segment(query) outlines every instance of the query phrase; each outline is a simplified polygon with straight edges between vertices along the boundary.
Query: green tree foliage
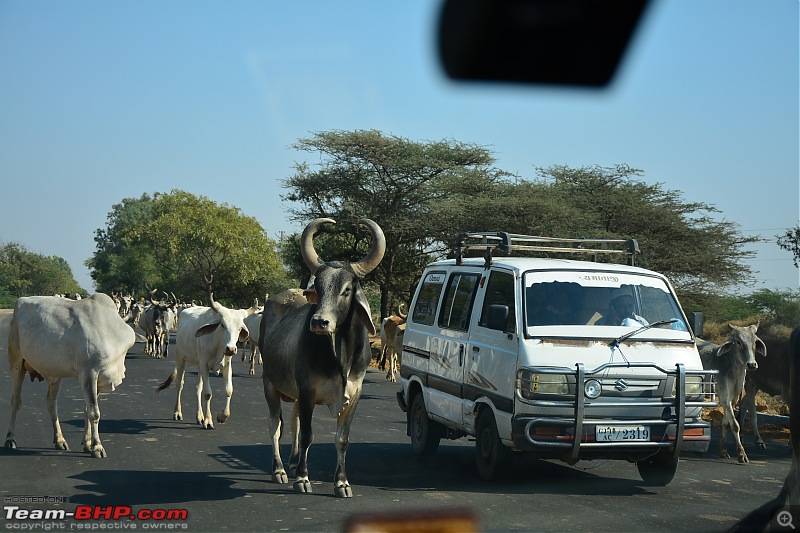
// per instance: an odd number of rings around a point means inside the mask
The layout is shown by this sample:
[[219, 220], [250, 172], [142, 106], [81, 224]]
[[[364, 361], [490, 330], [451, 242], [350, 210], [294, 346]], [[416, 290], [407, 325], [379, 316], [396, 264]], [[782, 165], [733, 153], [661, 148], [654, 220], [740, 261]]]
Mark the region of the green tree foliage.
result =
[[[291, 284], [279, 264], [274, 244], [255, 218], [244, 215], [239, 209], [179, 190], [168, 193], [156, 193], [151, 197], [144, 195], [139, 199], [126, 199], [109, 214], [106, 229], [97, 231], [97, 252], [87, 263], [92, 269], [92, 277], [114, 290], [118, 287], [144, 294], [146, 285], [175, 293], [185, 300], [207, 299], [207, 279], [212, 280], [215, 295], [232, 305], [249, 305], [254, 297], [262, 299], [265, 293], [279, 291]], [[135, 277], [127, 276], [135, 269]]]
[[58, 256], [45, 256], [28, 251], [24, 246], [18, 243], [10, 243], [0, 246], [0, 308], [8, 308], [13, 307], [17, 297], [33, 295], [78, 294], [85, 295], [86, 291], [82, 289], [74, 278], [69, 264], [62, 258]]
[[[296, 203], [297, 207], [290, 210], [292, 219], [304, 223], [318, 217], [330, 217], [337, 221], [335, 232], [345, 240], [330, 250], [332, 255], [319, 254], [327, 260], [344, 259], [358, 259], [368, 248], [368, 234], [358, 227], [358, 219], [366, 217], [378, 223], [386, 234], [387, 247], [383, 262], [366, 279], [378, 285], [381, 291], [380, 316], [386, 316], [395, 304], [391, 297], [392, 293], [403, 295], [397, 299], [409, 301], [409, 291], [439, 236], [450, 232], [454, 225], [439, 205], [447, 201], [454, 190], [483, 190], [506, 174], [490, 166], [494, 161], [488, 150], [482, 147], [450, 140], [418, 142], [372, 130], [319, 132], [292, 145], [295, 150], [319, 154], [323, 158], [315, 170], [305, 163], [295, 164], [295, 173], [283, 183], [290, 192], [283, 198]], [[305, 268], [297, 264], [298, 256], [291, 251], [283, 257], [296, 264], [291, 268], [294, 275]], [[346, 235], [358, 231], [359, 237], [348, 242]]]
[[148, 248], [133, 242], [133, 237], [140, 227], [154, 219], [153, 200], [147, 193], [138, 198], [124, 198], [121, 203], [113, 205], [107, 216], [106, 227], [95, 230], [96, 251], [85, 263], [96, 286], [101, 292], [143, 294], [147, 285], [155, 287], [164, 283], [153, 254]]
[[793, 228], [787, 229], [783, 235], [777, 237], [777, 245], [781, 248], [792, 253], [794, 266], [800, 269], [800, 223]]
[[701, 202], [685, 202], [680, 191], [664, 189], [661, 183], [649, 184], [637, 179], [643, 172], [624, 165], [608, 168], [599, 166], [575, 169], [559, 165], [537, 171], [546, 179], [551, 180], [558, 201], [567, 201], [571, 207], [587, 215], [581, 223], [583, 236], [637, 238], [642, 252], [637, 261], [639, 265], [668, 275], [676, 287], [686, 292], [705, 293], [726, 287], [749, 283], [753, 281], [751, 269], [742, 261], [753, 256], [753, 252], [744, 249], [747, 244], [758, 242], [758, 237], [744, 237], [735, 223], [714, 220], [711, 215], [719, 212], [713, 205]]

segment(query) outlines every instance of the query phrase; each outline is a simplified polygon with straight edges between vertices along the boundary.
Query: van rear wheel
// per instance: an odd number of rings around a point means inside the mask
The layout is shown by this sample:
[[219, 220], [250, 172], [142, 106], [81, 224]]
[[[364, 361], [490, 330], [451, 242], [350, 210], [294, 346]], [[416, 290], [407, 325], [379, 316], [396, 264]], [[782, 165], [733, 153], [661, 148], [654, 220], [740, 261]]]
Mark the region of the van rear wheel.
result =
[[484, 408], [479, 415], [476, 426], [476, 460], [478, 472], [481, 478], [488, 481], [496, 479], [501, 475], [508, 472], [512, 451], [502, 443], [491, 409]]
[[678, 465], [678, 459], [674, 458], [672, 454], [662, 453], [658, 453], [636, 463], [640, 475], [645, 484], [653, 486], [666, 486], [671, 482], [676, 473]]
[[429, 418], [425, 405], [423, 394], [420, 392], [414, 396], [409, 414], [408, 423], [411, 440], [412, 450], [415, 454], [424, 456], [434, 454], [439, 446], [442, 433], [442, 429], [440, 425]]

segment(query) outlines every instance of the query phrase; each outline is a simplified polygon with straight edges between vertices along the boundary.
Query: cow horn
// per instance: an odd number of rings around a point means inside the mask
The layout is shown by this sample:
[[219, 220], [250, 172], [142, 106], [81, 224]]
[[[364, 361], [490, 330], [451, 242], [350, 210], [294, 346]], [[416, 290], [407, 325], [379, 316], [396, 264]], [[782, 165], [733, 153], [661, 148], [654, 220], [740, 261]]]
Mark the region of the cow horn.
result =
[[300, 250], [304, 261], [313, 274], [325, 263], [319, 257], [313, 246], [313, 236], [321, 225], [328, 223], [335, 224], [335, 220], [328, 218], [317, 218], [308, 224], [302, 233], [300, 245]]
[[157, 289], [153, 289], [149, 291], [149, 300], [152, 305], [156, 306], [160, 304], [161, 303], [157, 300], [153, 300], [154, 295], [157, 291]]
[[170, 306], [173, 307], [176, 305], [177, 305], [178, 301], [176, 297], [173, 292], [170, 292], [172, 298], [172, 302]]
[[386, 247], [386, 243], [384, 233], [377, 223], [369, 219], [364, 218], [359, 221], [369, 227], [372, 233], [371, 248], [365, 257], [359, 261], [351, 264], [351, 265], [357, 276], [362, 278], [378, 266], [383, 257]]
[[404, 305], [406, 304], [402, 303], [398, 305], [398, 316], [403, 319], [407, 319], [407, 313], [405, 314], [403, 314], [402, 309], [406, 306]]
[[214, 300], [213, 296], [213, 292], [211, 292], [211, 288], [209, 285], [209, 290], [210, 306], [215, 312], [220, 313], [221, 313], [222, 309], [221, 308], [221, 304], [220, 304]]

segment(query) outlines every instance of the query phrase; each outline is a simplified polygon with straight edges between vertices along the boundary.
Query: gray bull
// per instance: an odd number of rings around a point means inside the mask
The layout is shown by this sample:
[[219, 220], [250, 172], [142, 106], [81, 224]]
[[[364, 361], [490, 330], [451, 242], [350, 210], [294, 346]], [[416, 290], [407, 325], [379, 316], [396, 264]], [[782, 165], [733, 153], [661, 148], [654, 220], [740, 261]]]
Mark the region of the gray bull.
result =
[[739, 424], [733, 412], [733, 404], [739, 397], [743, 389], [746, 371], [758, 368], [756, 353], [766, 356], [766, 348], [762, 340], [756, 336], [758, 324], [745, 327], [741, 327], [730, 325], [731, 331], [728, 337], [722, 345], [718, 345], [698, 339], [698, 347], [703, 366], [707, 369], [715, 369], [719, 371], [716, 388], [720, 404], [723, 410], [722, 430], [720, 440], [720, 457], [729, 458], [726, 448], [727, 431], [730, 430], [736, 443], [739, 463], [748, 463], [749, 461], [741, 442]]
[[372, 356], [368, 334], [376, 334], [369, 307], [361, 285], [361, 279], [378, 265], [385, 251], [385, 239], [381, 228], [368, 218], [360, 221], [371, 229], [372, 236], [371, 247], [365, 258], [358, 262], [324, 263], [313, 248], [313, 235], [322, 224], [335, 222], [330, 219], [316, 219], [305, 228], [301, 240], [301, 251], [306, 264], [315, 276], [314, 287], [304, 292], [308, 302], [302, 300], [297, 290], [282, 293], [266, 302], [261, 323], [260, 346], [263, 358], [263, 377], [264, 391], [270, 414], [270, 428], [273, 450], [272, 481], [278, 483], [288, 483], [288, 477], [280, 455], [279, 441], [281, 432], [281, 400], [295, 402], [292, 418], [293, 444], [288, 468], [296, 470], [295, 491], [305, 493], [313, 491], [308, 476], [307, 455], [312, 439], [312, 415], [316, 405], [328, 405], [332, 414], [337, 417], [336, 446], [338, 459], [334, 482], [334, 494], [338, 497], [352, 497], [352, 491], [345, 472], [345, 457], [349, 442], [349, 432], [361, 392], [363, 379]]

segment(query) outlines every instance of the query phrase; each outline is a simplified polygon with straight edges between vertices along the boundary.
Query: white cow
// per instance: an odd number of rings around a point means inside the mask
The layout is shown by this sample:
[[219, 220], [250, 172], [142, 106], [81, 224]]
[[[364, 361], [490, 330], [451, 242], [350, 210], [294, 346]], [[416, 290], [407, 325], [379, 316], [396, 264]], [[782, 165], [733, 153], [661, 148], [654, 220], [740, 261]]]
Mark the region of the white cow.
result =
[[243, 342], [250, 334], [243, 320], [257, 311], [255, 307], [247, 309], [229, 309], [214, 301], [211, 294], [211, 307], [197, 306], [185, 309], [181, 314], [176, 343], [176, 367], [168, 378], [157, 388], [157, 392], [166, 389], [177, 377], [177, 395], [174, 413], [174, 420], [182, 420], [181, 394], [184, 382], [185, 367], [187, 363], [198, 366], [197, 397], [197, 423], [207, 429], [214, 429], [210, 408], [212, 393], [208, 373], [221, 365], [224, 376], [226, 389], [226, 406], [217, 416], [217, 422], [224, 423], [230, 415], [230, 400], [233, 393], [231, 359], [237, 352], [237, 342]]
[[[247, 343], [250, 347], [250, 367], [249, 374], [254, 376], [256, 363], [263, 364], [261, 354], [258, 347], [259, 343], [259, 338], [260, 324], [263, 313], [264, 306], [259, 307], [257, 299], [253, 305], [258, 308], [255, 313], [245, 318], [245, 324], [249, 332], [249, 336]], [[246, 357], [245, 351], [243, 348], [242, 361], [245, 361]], [[270, 296], [266, 294], [266, 300]]]
[[69, 450], [62, 433], [57, 411], [57, 398], [62, 378], [75, 377], [80, 381], [85, 401], [85, 431], [82, 443], [85, 451], [96, 457], [107, 457], [101, 442], [98, 427], [100, 416], [98, 392], [112, 391], [122, 382], [125, 372], [124, 360], [127, 352], [135, 342], [135, 333], [117, 313], [116, 305], [107, 294], [98, 293], [80, 301], [47, 296], [21, 297], [17, 301], [8, 336], [8, 355], [12, 381], [11, 408], [11, 420], [5, 443], [5, 448], [16, 448], [15, 435], [16, 416], [21, 404], [21, 391], [26, 372], [33, 378], [48, 379], [47, 405], [53, 426], [55, 449]]

